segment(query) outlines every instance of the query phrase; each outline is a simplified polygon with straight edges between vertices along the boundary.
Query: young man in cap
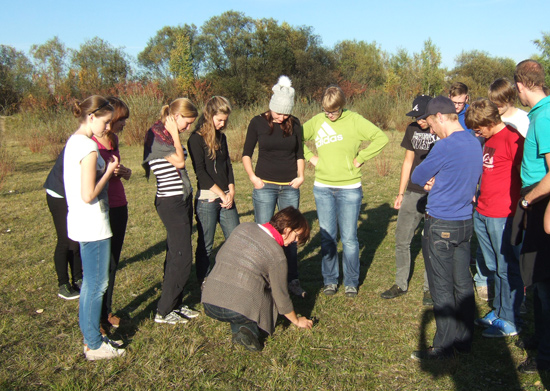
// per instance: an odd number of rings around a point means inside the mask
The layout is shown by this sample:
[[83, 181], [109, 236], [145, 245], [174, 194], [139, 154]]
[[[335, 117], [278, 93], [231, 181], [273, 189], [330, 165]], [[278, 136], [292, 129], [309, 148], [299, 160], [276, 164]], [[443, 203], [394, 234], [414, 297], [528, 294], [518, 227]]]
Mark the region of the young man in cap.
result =
[[[538, 349], [536, 360], [527, 360], [519, 366], [520, 373], [550, 372], [550, 235], [545, 232], [543, 216], [550, 199], [550, 99], [545, 92], [545, 72], [541, 64], [533, 60], [524, 60], [517, 65], [514, 76], [518, 96], [522, 104], [531, 108], [528, 114], [530, 122], [525, 141], [521, 172], [522, 185], [520, 201], [514, 222], [521, 219], [525, 229], [520, 257], [520, 270], [525, 286], [533, 285], [534, 303], [535, 334], [529, 345]], [[521, 234], [515, 235], [511, 237], [519, 241]]]
[[[420, 95], [414, 99], [412, 110], [405, 115], [413, 117], [417, 120], [409, 124], [405, 132], [401, 145], [405, 150], [405, 157], [402, 166], [398, 194], [394, 202], [394, 208], [399, 210], [395, 234], [396, 246], [396, 271], [395, 284], [380, 295], [385, 299], [392, 299], [407, 293], [409, 280], [411, 275], [411, 260], [410, 245], [417, 227], [424, 217], [427, 194], [423, 187], [410, 182], [410, 175], [426, 156], [436, 140], [436, 136], [430, 132], [428, 124], [425, 119], [419, 119], [425, 112], [427, 104], [432, 98], [426, 95]], [[426, 272], [424, 272], [424, 290], [423, 305], [433, 305], [430, 293]]]
[[483, 147], [483, 169], [477, 205], [474, 215], [474, 227], [480, 248], [482, 249], [484, 262], [483, 269], [488, 270], [494, 277], [495, 296], [493, 302], [494, 309], [482, 318], [475, 320], [476, 325], [488, 327], [481, 334], [485, 337], [504, 337], [518, 334], [519, 309], [523, 299], [523, 282], [520, 275], [519, 262], [511, 242], [512, 221], [520, 195], [521, 180], [519, 170], [523, 153], [523, 138], [516, 129], [502, 122], [498, 107], [488, 99], [479, 99], [471, 104], [466, 113], [466, 124], [485, 139]]
[[425, 260], [431, 294], [433, 299], [436, 330], [432, 347], [412, 353], [411, 358], [419, 360], [428, 360], [448, 358], [454, 355], [455, 350], [466, 353], [470, 351], [473, 337], [475, 310], [475, 302], [472, 279], [469, 268], [470, 260], [470, 239], [473, 233], [472, 202], [482, 169], [482, 152], [480, 143], [463, 129], [459, 122], [453, 102], [447, 97], [439, 96], [429, 101], [425, 114], [420, 118], [425, 118], [432, 131], [441, 139], [434, 146], [426, 158], [414, 171], [411, 178], [412, 182], [425, 187], [429, 191], [424, 228], [424, 239], [429, 257]]

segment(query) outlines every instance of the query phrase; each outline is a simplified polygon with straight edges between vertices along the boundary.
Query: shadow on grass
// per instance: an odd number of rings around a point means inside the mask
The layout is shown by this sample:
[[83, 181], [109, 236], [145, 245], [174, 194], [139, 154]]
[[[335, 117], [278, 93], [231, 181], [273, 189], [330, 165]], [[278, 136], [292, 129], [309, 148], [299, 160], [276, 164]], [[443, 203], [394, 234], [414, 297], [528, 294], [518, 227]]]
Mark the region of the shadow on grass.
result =
[[[475, 328], [471, 353], [457, 353], [455, 357], [450, 359], [427, 361], [420, 361], [421, 370], [430, 374], [436, 379], [443, 376], [449, 376], [453, 381], [455, 385], [454, 389], [467, 391], [474, 390], [509, 390], [522, 389], [518, 378], [515, 364], [505, 338], [485, 338], [481, 336], [481, 328]], [[425, 350], [432, 344], [427, 342], [426, 331], [430, 323], [434, 321], [434, 313], [432, 309], [426, 309], [422, 314], [422, 318], [419, 333], [418, 350]]]
[[138, 254], [135, 255], [129, 258], [124, 259], [120, 261], [117, 270], [118, 271], [133, 263], [147, 260], [153, 257], [166, 251], [166, 240], [164, 240], [159, 242]]
[[367, 204], [363, 203], [361, 207], [361, 214], [367, 213], [367, 218], [360, 221], [357, 234], [359, 242], [360, 252], [360, 270], [359, 285], [362, 285], [366, 277], [374, 259], [377, 250], [388, 234], [388, 226], [392, 217], [398, 213], [387, 203], [383, 204], [373, 209], [367, 209]]

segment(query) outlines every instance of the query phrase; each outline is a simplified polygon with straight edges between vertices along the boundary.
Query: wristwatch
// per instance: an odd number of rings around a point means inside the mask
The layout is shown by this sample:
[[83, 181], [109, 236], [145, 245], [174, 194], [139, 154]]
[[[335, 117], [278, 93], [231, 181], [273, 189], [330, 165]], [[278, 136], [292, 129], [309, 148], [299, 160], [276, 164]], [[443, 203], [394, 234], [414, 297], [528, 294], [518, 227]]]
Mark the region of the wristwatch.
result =
[[522, 208], [527, 208], [529, 206], [529, 202], [524, 198], [522, 196], [521, 203]]

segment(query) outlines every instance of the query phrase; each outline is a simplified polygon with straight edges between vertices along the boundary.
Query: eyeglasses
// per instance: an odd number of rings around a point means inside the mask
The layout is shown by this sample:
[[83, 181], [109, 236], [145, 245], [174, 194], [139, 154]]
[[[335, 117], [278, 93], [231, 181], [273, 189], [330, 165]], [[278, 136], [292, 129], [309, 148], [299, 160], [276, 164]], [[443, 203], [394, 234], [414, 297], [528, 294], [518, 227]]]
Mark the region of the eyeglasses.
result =
[[103, 104], [99, 106], [99, 107], [88, 114], [89, 115], [93, 114], [102, 109], [108, 106], [111, 106], [109, 102], [107, 102]]
[[455, 106], [456, 107], [460, 107], [465, 105], [466, 103], [466, 101], [460, 102], [452, 101]]
[[323, 110], [326, 116], [334, 115], [338, 115], [341, 111], [341, 109], [339, 109], [335, 111], [328, 111], [324, 109]]

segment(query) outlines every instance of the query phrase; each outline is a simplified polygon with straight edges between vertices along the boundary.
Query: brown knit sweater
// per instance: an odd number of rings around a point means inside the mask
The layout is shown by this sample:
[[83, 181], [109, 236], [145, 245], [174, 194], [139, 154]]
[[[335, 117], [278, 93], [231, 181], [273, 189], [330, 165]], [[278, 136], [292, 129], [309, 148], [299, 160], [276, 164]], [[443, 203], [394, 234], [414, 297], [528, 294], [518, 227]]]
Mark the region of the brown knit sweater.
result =
[[287, 314], [293, 311], [293, 306], [288, 294], [287, 281], [287, 262], [282, 247], [267, 233], [255, 223], [241, 223], [231, 234], [217, 254], [215, 266], [207, 278], [202, 295], [202, 302], [235, 311], [258, 323], [259, 327], [269, 333], [273, 333], [278, 313]]

